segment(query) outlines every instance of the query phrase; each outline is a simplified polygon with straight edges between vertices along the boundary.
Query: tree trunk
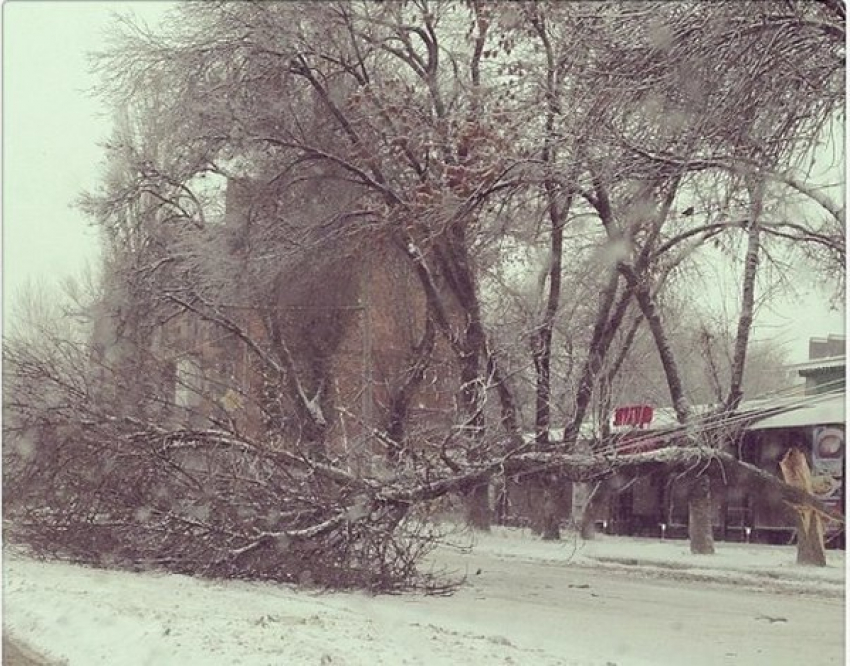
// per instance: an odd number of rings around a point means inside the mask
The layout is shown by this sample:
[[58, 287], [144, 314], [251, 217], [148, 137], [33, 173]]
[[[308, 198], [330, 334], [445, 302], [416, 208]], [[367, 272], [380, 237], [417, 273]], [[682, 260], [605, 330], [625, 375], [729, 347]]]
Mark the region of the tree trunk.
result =
[[689, 529], [690, 549], [693, 554], [715, 554], [712, 522], [712, 507], [710, 487], [710, 480], [708, 476], [704, 475], [695, 479], [691, 487], [689, 502]]
[[823, 526], [821, 518], [811, 510], [803, 509], [797, 512], [797, 564], [801, 565], [826, 567], [826, 556], [824, 544]]
[[[436, 328], [429, 311], [426, 316], [422, 338], [411, 352], [405, 374], [405, 380], [395, 391], [390, 394], [388, 402], [388, 423], [386, 427], [387, 436], [392, 442], [401, 445], [407, 425], [410, 405], [424, 379], [426, 371], [430, 366], [436, 342]], [[392, 461], [396, 461], [398, 454], [398, 449], [387, 448], [387, 457]], [[369, 426], [369, 421], [364, 418], [365, 423]]]
[[755, 304], [756, 276], [758, 272], [760, 248], [761, 249], [759, 220], [762, 210], [763, 182], [759, 181], [749, 185], [750, 199], [750, 213], [747, 250], [744, 269], [740, 312], [731, 370], [730, 389], [726, 404], [727, 409], [732, 410], [737, 409], [743, 396], [743, 380], [746, 364], [746, 358], [754, 314]]
[[541, 532], [541, 539], [550, 541], [560, 540], [560, 531], [559, 527], [560, 519], [560, 509], [558, 479], [545, 476], [542, 480], [543, 500], [541, 506], [542, 511]]
[[[686, 424], [690, 418], [690, 408], [681, 383], [681, 378], [670, 343], [659, 314], [648, 288], [627, 272], [627, 278], [635, 288], [637, 301], [653, 335], [666, 377], [671, 398], [679, 423]], [[714, 554], [711, 496], [708, 477], [703, 476], [694, 483], [689, 499], [689, 535], [691, 552], [695, 554]]]
[[542, 508], [544, 504], [544, 494], [542, 481], [540, 475], [529, 475], [523, 479], [523, 484], [525, 503], [525, 510], [531, 532], [535, 535], [540, 536], [543, 532], [543, 515]]
[[622, 322], [632, 296], [628, 290], [621, 293], [615, 307], [615, 298], [617, 294], [620, 278], [615, 270], [611, 275], [608, 283], [601, 293], [587, 356], [583, 365], [576, 394], [573, 416], [564, 431], [563, 440], [565, 444], [574, 444], [578, 438], [578, 433], [591, 401], [598, 376], [602, 368], [611, 343]]
[[[826, 561], [823, 526], [820, 516], [811, 508], [795, 507], [797, 530], [797, 563], [803, 565], [826, 567]], [[811, 473], [805, 454], [799, 448], [790, 448], [780, 462], [780, 468], [785, 482], [810, 494], [813, 492]]]
[[[591, 492], [590, 484], [583, 482], [574, 482], [572, 488], [572, 507], [573, 525], [579, 532], [582, 539], [592, 539], [594, 535], [592, 533], [585, 537], [586, 525], [586, 519], [588, 515], [589, 504]], [[593, 528], [591, 526], [591, 533]]]
[[586, 511], [581, 520], [580, 529], [580, 536], [582, 540], [594, 540], [596, 536], [596, 529], [594, 517]]
[[468, 526], [476, 530], [489, 532], [491, 528], [491, 514], [489, 502], [489, 491], [487, 483], [481, 483], [464, 492], [464, 502], [466, 510], [466, 521]]
[[601, 513], [610, 497], [610, 486], [608, 482], [604, 481], [600, 481], [591, 489], [587, 491], [587, 496], [584, 502], [584, 508], [580, 515], [580, 535], [583, 540], [591, 540], [595, 538], [596, 534], [595, 522], [600, 517]]

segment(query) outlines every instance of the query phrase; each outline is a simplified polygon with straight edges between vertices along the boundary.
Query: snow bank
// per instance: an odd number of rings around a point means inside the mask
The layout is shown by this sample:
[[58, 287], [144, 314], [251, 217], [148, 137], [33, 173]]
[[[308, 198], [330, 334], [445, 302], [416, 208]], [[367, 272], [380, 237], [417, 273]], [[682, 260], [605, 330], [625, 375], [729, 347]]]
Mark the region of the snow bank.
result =
[[59, 663], [75, 665], [108, 664], [112, 666], [161, 666], [195, 664], [206, 666], [271, 666], [309, 664], [388, 665], [522, 664], [532, 659], [537, 664], [573, 664], [531, 646], [519, 646], [500, 633], [489, 634], [456, 621], [445, 627], [429, 602], [451, 603], [451, 599], [408, 597], [371, 597], [360, 594], [325, 594], [260, 583], [206, 581], [172, 574], [105, 571], [61, 563], [38, 562], [6, 553], [4, 564], [5, 624], [10, 633]]

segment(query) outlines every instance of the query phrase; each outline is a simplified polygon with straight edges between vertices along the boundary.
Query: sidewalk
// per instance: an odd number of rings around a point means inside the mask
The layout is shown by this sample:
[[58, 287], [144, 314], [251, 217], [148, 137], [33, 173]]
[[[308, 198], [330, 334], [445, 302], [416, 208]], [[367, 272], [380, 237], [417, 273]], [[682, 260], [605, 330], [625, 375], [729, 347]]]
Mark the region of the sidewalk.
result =
[[796, 565], [796, 547], [715, 541], [715, 555], [695, 555], [690, 552], [688, 541], [601, 535], [590, 541], [583, 541], [572, 533], [565, 533], [560, 542], [543, 542], [525, 530], [495, 527], [491, 534], [476, 535], [475, 550], [504, 559], [518, 558], [583, 567], [590, 567], [632, 572], [639, 575], [700, 582], [747, 585], [763, 589], [843, 596], [846, 576], [846, 553], [842, 550], [827, 550], [827, 567], [810, 567]]

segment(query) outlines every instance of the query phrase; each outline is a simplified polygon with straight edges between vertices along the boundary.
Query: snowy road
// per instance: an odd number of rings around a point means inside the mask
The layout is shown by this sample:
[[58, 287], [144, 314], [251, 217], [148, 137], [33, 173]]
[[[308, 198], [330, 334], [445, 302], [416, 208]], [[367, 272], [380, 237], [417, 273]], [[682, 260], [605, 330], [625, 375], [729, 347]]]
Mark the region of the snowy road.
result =
[[[721, 584], [680, 580], [682, 571], [595, 567], [568, 555], [566, 547], [512, 537], [479, 544], [472, 554], [440, 553], [440, 562], [471, 573], [468, 584], [452, 597], [391, 596], [375, 598], [360, 594], [317, 594], [274, 585], [206, 581], [158, 573], [138, 574], [103, 571], [7, 556], [4, 563], [5, 625], [12, 633], [43, 653], [72, 666], [115, 665], [277, 666], [302, 664], [464, 666], [480, 664], [630, 666], [760, 666], [844, 664], [843, 567], [817, 572], [790, 570], [786, 577], [821, 575], [827, 579], [808, 584], [807, 593], [777, 591], [772, 577], [764, 579], [771, 588], [757, 589], [751, 580]], [[789, 553], [763, 550], [749, 557], [786, 558]], [[732, 550], [738, 560], [746, 553]]]
[[[522, 636], [522, 645], [538, 645], [550, 653], [593, 663], [600, 659], [621, 666], [637, 664], [705, 666], [732, 665], [795, 665], [820, 666], [844, 664], [844, 598], [821, 598], [808, 594], [783, 594], [724, 584], [708, 584], [677, 580], [672, 570], [669, 579], [644, 576], [636, 572], [565, 567], [560, 564], [497, 559], [472, 555], [473, 564], [483, 570], [480, 576], [471, 575], [469, 588], [457, 593], [474, 623], [492, 627], [502, 626], [506, 636]], [[451, 609], [444, 611], [442, 621], [452, 623], [465, 621], [463, 615], [450, 621]]]

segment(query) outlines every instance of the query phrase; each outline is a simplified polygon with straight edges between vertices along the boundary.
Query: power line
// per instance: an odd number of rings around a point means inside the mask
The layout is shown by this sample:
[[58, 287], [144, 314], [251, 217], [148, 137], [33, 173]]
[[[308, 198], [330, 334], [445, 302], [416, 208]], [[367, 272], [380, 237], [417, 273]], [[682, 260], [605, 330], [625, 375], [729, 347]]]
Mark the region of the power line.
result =
[[772, 406], [733, 414], [727, 417], [717, 416], [716, 421], [708, 420], [698, 421], [694, 424], [678, 424], [661, 431], [636, 431], [644, 433], [643, 436], [630, 437], [627, 441], [614, 439], [611, 444], [594, 450], [595, 454], [605, 455], [618, 453], [623, 444], [631, 447], [638, 447], [642, 444], [665, 442], [669, 443], [684, 436], [704, 436], [750, 422], [812, 406], [825, 402], [843, 394], [843, 390], [826, 392], [812, 396], [806, 396], [808, 400], [800, 400], [797, 395], [789, 396], [792, 400], [776, 403]]

